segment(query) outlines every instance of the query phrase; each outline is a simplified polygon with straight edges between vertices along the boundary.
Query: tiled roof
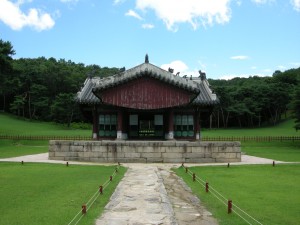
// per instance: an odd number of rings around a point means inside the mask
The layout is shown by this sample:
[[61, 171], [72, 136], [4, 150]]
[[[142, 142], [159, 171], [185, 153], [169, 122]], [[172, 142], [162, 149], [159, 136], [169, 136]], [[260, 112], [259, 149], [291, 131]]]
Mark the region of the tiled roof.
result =
[[171, 73], [156, 66], [149, 63], [144, 63], [133, 68], [112, 76], [101, 79], [99, 83], [98, 82], [93, 90], [95, 92], [116, 86], [130, 81], [138, 78], [148, 76], [162, 81], [169, 84], [186, 90], [197, 94], [200, 92], [196, 83], [188, 79], [185, 79], [179, 76], [175, 76]]
[[215, 105], [219, 103], [219, 99], [217, 98], [216, 94], [214, 94], [210, 88], [208, 81], [205, 79], [201, 80], [200, 78], [194, 78], [193, 81], [197, 83], [198, 83], [198, 85], [200, 90], [200, 94], [196, 97], [192, 103], [194, 105]]
[[100, 82], [101, 78], [99, 77], [95, 77], [91, 78], [88, 78], [85, 80], [83, 88], [78, 92], [76, 97], [76, 101], [81, 104], [100, 104], [101, 102], [99, 98], [92, 92], [92, 90], [96, 85], [96, 84]]
[[99, 91], [125, 83], [129, 82], [129, 81], [143, 76], [147, 76], [155, 78], [174, 86], [196, 93], [199, 95], [193, 100], [192, 105], [216, 105], [219, 101], [214, 93], [213, 94], [206, 79], [194, 78], [192, 79], [176, 76], [171, 73], [153, 65], [149, 63], [144, 63], [140, 65], [133, 68], [112, 76], [104, 78], [95, 77], [91, 78], [87, 78], [81, 91], [77, 93], [76, 101], [80, 104], [101, 104], [100, 99], [94, 95], [93, 91]]

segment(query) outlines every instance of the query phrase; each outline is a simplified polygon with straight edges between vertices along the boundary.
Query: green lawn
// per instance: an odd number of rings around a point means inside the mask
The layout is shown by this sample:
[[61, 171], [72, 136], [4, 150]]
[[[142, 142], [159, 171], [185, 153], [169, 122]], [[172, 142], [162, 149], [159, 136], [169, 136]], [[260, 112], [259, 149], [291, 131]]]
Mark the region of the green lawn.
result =
[[293, 162], [300, 162], [300, 141], [294, 141], [296, 142], [288, 141], [284, 141], [282, 142], [278, 141], [274, 141], [272, 142], [242, 142], [242, 148], [241, 146], [242, 151], [248, 155], [272, 159], [280, 161]]
[[[0, 163], [0, 209], [1, 215], [0, 224], [19, 225], [19, 224], [42, 225], [64, 225], [68, 224], [81, 209], [82, 204], [86, 203], [99, 188], [99, 186], [106, 182], [115, 170], [116, 166], [87, 166], [71, 165], [68, 167], [64, 165], [26, 163], [22, 165], [19, 163]], [[124, 167], [120, 167], [119, 171], [113, 180], [95, 202], [86, 215], [79, 224], [94, 224], [95, 219], [100, 215], [119, 181], [123, 176], [126, 170]]]
[[4, 158], [15, 157], [25, 155], [35, 154], [44, 153], [48, 152], [48, 141], [25, 140], [0, 140], [0, 158]]
[[65, 126], [53, 123], [47, 122], [33, 121], [26, 120], [4, 113], [0, 113], [0, 135], [21, 135], [44, 136], [81, 136], [90, 137], [92, 130], [70, 129]]
[[203, 129], [202, 132], [202, 137], [236, 137], [253, 136], [251, 137], [260, 136], [300, 136], [300, 132], [298, 130], [298, 132], [293, 128], [294, 124], [294, 120], [290, 119], [288, 119], [274, 126], [263, 127], [259, 128], [249, 128], [245, 129], [245, 128], [241, 129], [237, 128], [235, 129], [229, 128], [231, 129]]
[[[227, 199], [231, 199], [236, 205], [263, 224], [282, 225], [280, 224], [290, 225], [299, 224], [300, 218], [299, 208], [300, 206], [300, 164], [278, 165], [274, 167], [268, 165], [242, 166], [232, 166], [228, 168], [223, 166], [205, 167], [192, 167], [189, 169], [202, 179], [207, 182]], [[175, 170], [177, 174], [182, 177], [209, 210], [219, 221], [220, 225], [231, 225], [248, 224], [235, 214], [227, 215], [227, 207], [210, 193], [206, 193], [204, 188], [198, 182], [193, 182], [191, 176], [185, 173], [184, 169], [181, 167]], [[251, 220], [247, 218], [251, 224], [258, 224]]]

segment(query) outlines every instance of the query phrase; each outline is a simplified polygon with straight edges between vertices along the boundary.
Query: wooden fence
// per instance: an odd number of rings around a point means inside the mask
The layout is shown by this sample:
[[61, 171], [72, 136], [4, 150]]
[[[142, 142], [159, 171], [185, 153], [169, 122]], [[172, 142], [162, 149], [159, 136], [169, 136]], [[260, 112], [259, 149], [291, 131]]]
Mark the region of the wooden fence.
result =
[[[217, 137], [202, 137], [201, 140], [204, 141], [244, 141], [242, 142], [249, 141], [262, 142], [281, 141], [300, 141], [300, 136], [253, 136], [233, 137], [235, 136], [229, 137], [219, 136]], [[1, 135], [0, 133], [0, 139], [17, 140], [94, 140], [90, 137], [84, 136], [54, 136], [24, 135]]]
[[217, 137], [204, 137], [200, 139], [203, 141], [244, 141], [242, 142], [249, 141], [262, 142], [281, 141], [300, 141], [300, 136], [252, 136], [234, 137], [235, 136], [229, 137], [224, 137], [221, 136]]
[[0, 141], [1, 139], [16, 140], [92, 140], [92, 138], [91, 137], [81, 136], [55, 136], [31, 135], [0, 135]]

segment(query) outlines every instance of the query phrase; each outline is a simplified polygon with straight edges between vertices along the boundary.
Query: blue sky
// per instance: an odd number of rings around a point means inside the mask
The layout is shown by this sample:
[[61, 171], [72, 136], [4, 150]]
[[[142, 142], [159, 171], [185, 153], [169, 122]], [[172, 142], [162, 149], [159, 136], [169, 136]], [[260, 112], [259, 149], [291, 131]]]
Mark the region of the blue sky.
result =
[[17, 0], [0, 0], [0, 38], [11, 42], [16, 52], [15, 58], [53, 57], [57, 59], [61, 58], [88, 65], [95, 64], [101, 66], [130, 68], [144, 62], [145, 53], [148, 53], [150, 62], [165, 69], [169, 67], [174, 68], [174, 72], [181, 72], [180, 75], [198, 75], [197, 70], [206, 71], [208, 78], [219, 79], [226, 79], [238, 76], [246, 77], [250, 75], [269, 76], [276, 70], [284, 70], [300, 67], [300, 0]]

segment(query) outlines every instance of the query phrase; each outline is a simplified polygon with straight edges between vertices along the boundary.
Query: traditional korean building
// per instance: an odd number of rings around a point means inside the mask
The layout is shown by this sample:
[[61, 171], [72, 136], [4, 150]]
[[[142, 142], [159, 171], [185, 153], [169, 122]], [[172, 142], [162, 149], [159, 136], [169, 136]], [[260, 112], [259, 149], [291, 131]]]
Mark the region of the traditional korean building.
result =
[[144, 139], [154, 139], [167, 140], [174, 139], [193, 140], [200, 138], [200, 126], [201, 120], [207, 119], [211, 113], [213, 108], [218, 102], [217, 96], [211, 92], [205, 73], [199, 72], [199, 78], [185, 78], [173, 74], [172, 70], [166, 71], [150, 63], [146, 54], [145, 62], [135, 67], [106, 78], [92, 77], [87, 78], [82, 89], [77, 95], [77, 101], [80, 105], [82, 111], [93, 123], [93, 139], [129, 139], [133, 140]]

